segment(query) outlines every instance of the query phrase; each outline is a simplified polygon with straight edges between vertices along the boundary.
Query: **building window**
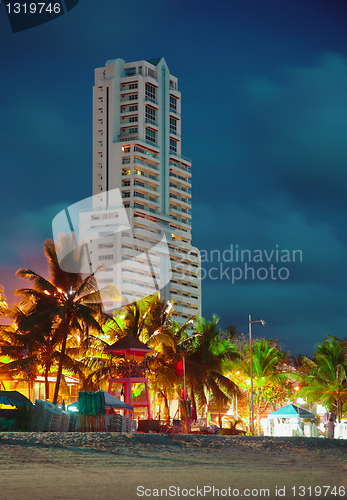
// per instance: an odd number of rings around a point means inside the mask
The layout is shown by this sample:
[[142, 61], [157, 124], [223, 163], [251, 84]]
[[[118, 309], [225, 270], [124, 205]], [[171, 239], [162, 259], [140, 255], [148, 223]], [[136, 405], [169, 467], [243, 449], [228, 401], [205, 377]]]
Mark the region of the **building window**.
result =
[[138, 117], [136, 116], [130, 116], [129, 119], [129, 123], [137, 122], [138, 121]]
[[129, 106], [128, 111], [130, 112], [134, 111], [138, 111], [138, 105], [132, 105], [134, 106]]
[[147, 83], [145, 85], [145, 95], [150, 101], [155, 102], [155, 87]]
[[177, 132], [177, 120], [171, 117], [170, 118], [170, 131], [176, 134]]
[[133, 89], [137, 89], [138, 88], [138, 84], [137, 83], [133, 83], [129, 85], [129, 90]]
[[[147, 128], [145, 130], [145, 136], [146, 140], [147, 140], [154, 143], [156, 142], [156, 136], [155, 131]], [[175, 140], [174, 142], [176, 142]]]
[[108, 254], [110, 255], [100, 255], [99, 258], [100, 261], [111, 260], [114, 258], [113, 254]]
[[145, 109], [145, 115], [146, 121], [150, 123], [155, 124], [156, 116], [155, 109], [149, 106], [146, 106]]
[[131, 76], [136, 75], [136, 67], [132, 67], [134, 68], [129, 68], [125, 69], [125, 72], [126, 76]]
[[177, 141], [176, 141], [172, 139], [170, 139], [170, 151], [174, 153], [177, 153]]
[[131, 134], [132, 133], [136, 133], [138, 132], [138, 128], [136, 127], [134, 128], [129, 128], [127, 131], [127, 133]]
[[174, 111], [177, 111], [177, 99], [171, 96], [170, 97], [170, 109]]
[[122, 198], [129, 198], [130, 196], [130, 191], [126, 192], [123, 192], [122, 194]]
[[132, 94], [128, 96], [128, 100], [137, 100], [138, 98], [138, 94]]

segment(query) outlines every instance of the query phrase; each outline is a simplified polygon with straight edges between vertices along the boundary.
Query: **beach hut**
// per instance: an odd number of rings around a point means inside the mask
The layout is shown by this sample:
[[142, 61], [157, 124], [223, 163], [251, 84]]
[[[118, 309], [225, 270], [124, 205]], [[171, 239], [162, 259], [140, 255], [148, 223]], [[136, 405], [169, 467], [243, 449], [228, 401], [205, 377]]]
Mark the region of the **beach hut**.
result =
[[314, 414], [295, 405], [290, 404], [269, 414], [267, 418], [267, 427], [265, 435], [278, 436], [318, 436], [319, 434], [317, 427], [313, 424], [309, 423], [307, 425], [302, 422], [302, 419], [309, 419], [314, 420], [315, 416]]
[[[125, 403], [136, 408], [147, 408], [148, 419], [151, 419], [151, 412], [148, 385], [148, 380], [145, 375], [146, 370], [145, 355], [153, 351], [146, 345], [128, 334], [104, 350], [105, 353], [114, 354], [124, 357], [124, 362], [117, 366], [117, 376], [109, 379], [109, 384], [108, 393], [112, 393], [114, 387], [120, 384], [123, 388]], [[143, 383], [145, 391], [145, 399], [142, 401], [132, 399], [132, 387]]]

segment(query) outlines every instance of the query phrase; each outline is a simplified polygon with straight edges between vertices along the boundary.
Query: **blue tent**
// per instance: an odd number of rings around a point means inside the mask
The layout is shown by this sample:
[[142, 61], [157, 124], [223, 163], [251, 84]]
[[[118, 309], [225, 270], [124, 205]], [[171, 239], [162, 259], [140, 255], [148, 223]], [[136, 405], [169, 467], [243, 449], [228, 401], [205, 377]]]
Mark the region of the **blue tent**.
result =
[[33, 405], [29, 399], [17, 391], [2, 391], [4, 390], [0, 391], [0, 404], [4, 405], [8, 405], [17, 407], [17, 408], [26, 404], [33, 406]]
[[299, 419], [301, 418], [314, 419], [315, 415], [299, 407], [292, 404], [290, 404], [269, 414], [268, 413], [268, 418], [295, 418]]

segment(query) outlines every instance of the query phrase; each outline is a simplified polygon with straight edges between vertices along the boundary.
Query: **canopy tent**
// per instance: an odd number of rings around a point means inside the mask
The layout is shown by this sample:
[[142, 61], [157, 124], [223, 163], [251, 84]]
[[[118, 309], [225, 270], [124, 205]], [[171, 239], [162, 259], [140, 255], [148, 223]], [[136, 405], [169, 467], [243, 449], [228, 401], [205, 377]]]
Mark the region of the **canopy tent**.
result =
[[13, 406], [17, 407], [22, 406], [26, 404], [33, 406], [34, 406], [28, 398], [17, 391], [0, 391], [0, 404]]
[[[105, 406], [108, 407], [116, 408], [121, 409], [128, 409], [133, 410], [133, 407], [127, 404], [115, 397], [105, 391], [101, 390], [100, 393], [101, 391], [104, 395], [105, 401]], [[67, 406], [67, 410], [70, 411], [78, 411], [78, 401]]]
[[295, 418], [299, 419], [301, 418], [314, 419], [315, 415], [299, 407], [292, 404], [290, 404], [273, 412], [269, 414], [268, 413], [268, 418]]

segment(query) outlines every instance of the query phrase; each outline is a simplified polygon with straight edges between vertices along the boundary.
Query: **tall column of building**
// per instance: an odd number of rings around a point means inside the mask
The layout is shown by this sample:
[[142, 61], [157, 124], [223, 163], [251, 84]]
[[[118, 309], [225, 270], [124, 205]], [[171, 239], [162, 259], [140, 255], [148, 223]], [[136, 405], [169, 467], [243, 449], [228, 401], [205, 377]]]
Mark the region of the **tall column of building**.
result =
[[[95, 70], [95, 82], [93, 98], [93, 185], [94, 207], [80, 215], [80, 231], [87, 238], [91, 227], [98, 232], [97, 242], [90, 240], [91, 246], [90, 259], [94, 265], [103, 263], [104, 267], [98, 278], [100, 284], [115, 283], [128, 302], [153, 294], [160, 287], [162, 298], [173, 302], [177, 321], [183, 323], [192, 315], [201, 314], [201, 307], [199, 251], [191, 245], [191, 161], [181, 154], [181, 94], [178, 89], [178, 79], [171, 75], [164, 58], [127, 63], [121, 59], [108, 61], [104, 67]], [[157, 257], [164, 239], [167, 243], [170, 255], [166, 262]], [[160, 279], [167, 271], [162, 265], [171, 267], [171, 280], [163, 289]], [[127, 217], [121, 212], [121, 199], [109, 199], [113, 189], [119, 189]], [[110, 231], [116, 225], [118, 230]]]

